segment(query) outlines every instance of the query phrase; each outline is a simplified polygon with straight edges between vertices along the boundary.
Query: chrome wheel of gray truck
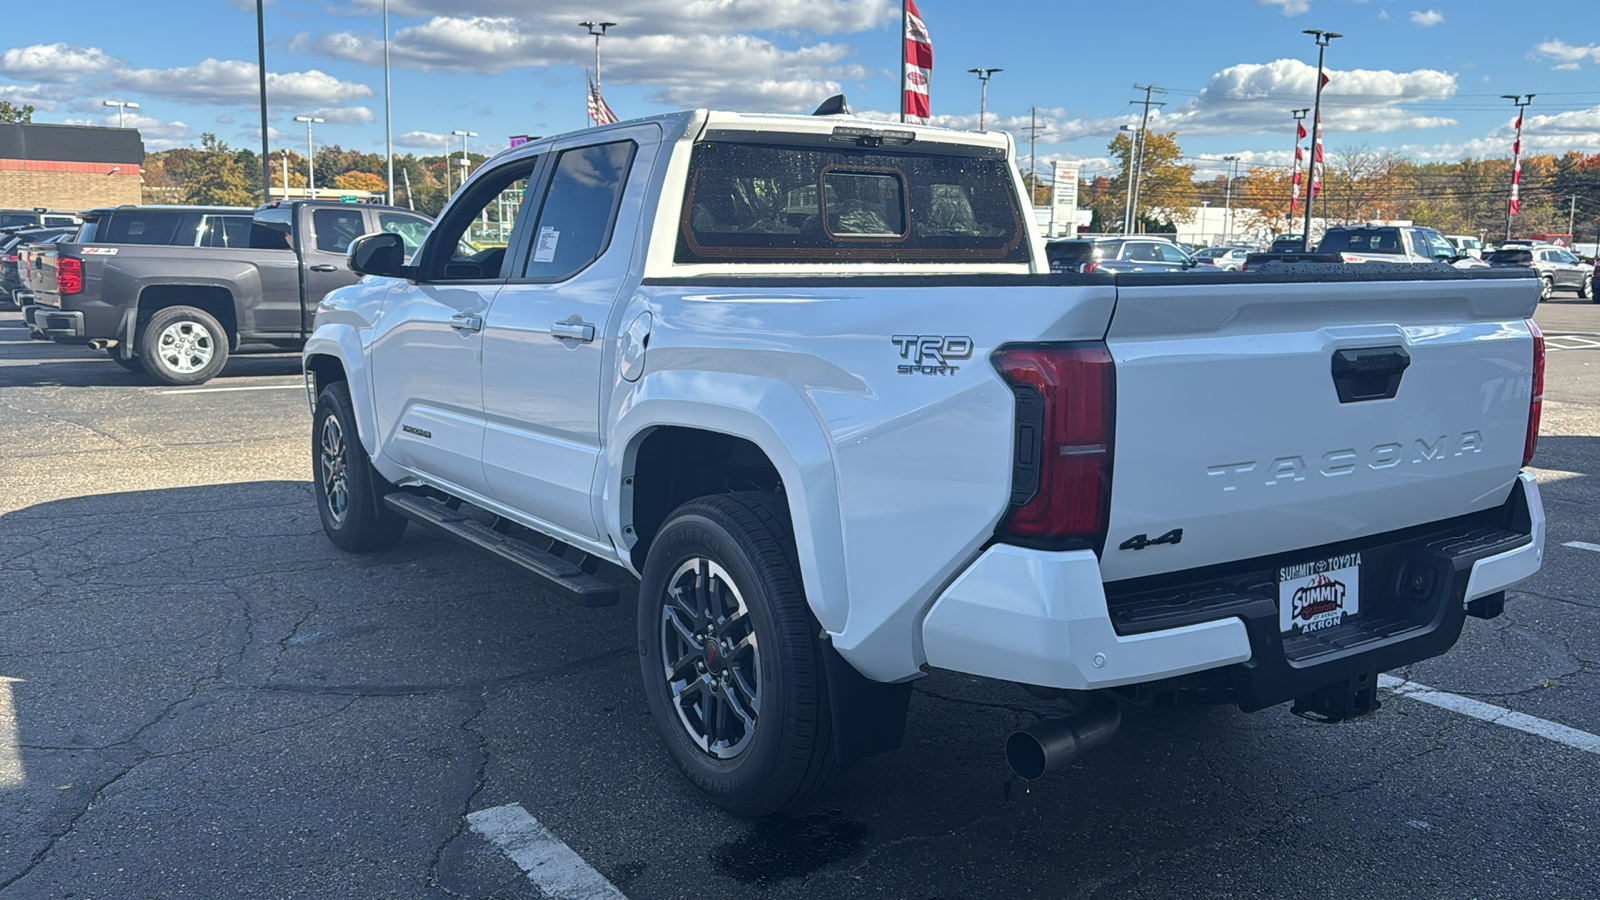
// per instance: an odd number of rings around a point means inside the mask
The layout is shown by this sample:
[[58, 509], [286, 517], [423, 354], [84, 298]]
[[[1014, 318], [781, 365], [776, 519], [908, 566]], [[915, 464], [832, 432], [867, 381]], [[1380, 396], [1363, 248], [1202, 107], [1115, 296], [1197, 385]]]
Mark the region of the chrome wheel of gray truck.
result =
[[225, 365], [228, 355], [229, 339], [227, 333], [213, 316], [194, 307], [174, 306], [158, 310], [145, 325], [139, 338], [138, 351], [145, 370], [153, 377], [162, 382], [175, 385], [189, 385], [202, 383], [216, 376]]
[[638, 613], [638, 635], [645, 694], [667, 751], [676, 767], [711, 801], [739, 815], [760, 817], [799, 804], [830, 786], [841, 770], [835, 756], [818, 627], [804, 599], [787, 508], [777, 495], [749, 492], [703, 497], [683, 504], [671, 514], [651, 545], [642, 575]]

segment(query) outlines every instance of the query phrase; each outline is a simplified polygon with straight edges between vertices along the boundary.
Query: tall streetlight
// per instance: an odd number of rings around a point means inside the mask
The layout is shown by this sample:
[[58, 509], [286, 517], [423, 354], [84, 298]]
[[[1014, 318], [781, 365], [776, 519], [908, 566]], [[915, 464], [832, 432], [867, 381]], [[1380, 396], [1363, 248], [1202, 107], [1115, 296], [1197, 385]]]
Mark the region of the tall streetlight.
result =
[[600, 59], [599, 50], [601, 37], [605, 36], [608, 29], [618, 24], [614, 22], [600, 22], [587, 21], [579, 23], [579, 27], [585, 27], [594, 38], [594, 78], [597, 91], [601, 83], [600, 73]]
[[1506, 219], [1506, 239], [1510, 240], [1512, 233], [1512, 216], [1519, 211], [1519, 203], [1521, 134], [1525, 108], [1531, 104], [1534, 94], [1525, 95], [1501, 95], [1505, 99], [1509, 99], [1516, 105], [1518, 113], [1515, 125], [1515, 135], [1513, 147], [1513, 166], [1510, 199], [1508, 203]]
[[266, 202], [270, 202], [270, 163], [265, 44], [264, 29], [264, 0], [256, 0], [258, 39], [258, 65], [261, 155], [263, 195]]
[[386, 164], [386, 205], [394, 205], [394, 162], [392, 144], [392, 117], [390, 71], [390, 33], [388, 15], [389, 0], [383, 0], [382, 11], [382, 22], [384, 34], [384, 88], [385, 110]]
[[294, 121], [306, 123], [308, 150], [308, 195], [310, 199], [316, 199], [314, 172], [314, 149], [312, 141], [312, 123], [324, 123], [324, 118], [309, 116], [296, 116]]
[[103, 106], [110, 107], [115, 107], [119, 109], [118, 117], [118, 128], [124, 128], [124, 110], [127, 108], [137, 109], [141, 107], [137, 102], [133, 102], [120, 100], [108, 100], [103, 101]]
[[1237, 166], [1240, 156], [1226, 156], [1222, 159], [1229, 164], [1226, 186], [1225, 197], [1224, 240], [1231, 242], [1232, 233], [1231, 222], [1231, 184], [1236, 174]]
[[467, 147], [467, 138], [478, 136], [476, 132], [456, 130], [451, 133], [462, 138], [462, 150], [461, 165], [462, 169], [461, 180], [463, 187], [467, 176], [469, 163]]
[[987, 84], [993, 74], [1004, 70], [1000, 68], [974, 68], [966, 71], [977, 75], [981, 83], [980, 116], [980, 131], [986, 131], [986, 100]]
[[1333, 39], [1343, 37], [1341, 33], [1311, 29], [1302, 32], [1312, 35], [1319, 48], [1317, 77], [1315, 92], [1312, 135], [1311, 170], [1312, 176], [1307, 183], [1307, 201], [1304, 219], [1303, 249], [1309, 251], [1311, 236], [1311, 223], [1314, 198], [1312, 191], [1320, 192], [1318, 149], [1320, 145], [1320, 104], [1323, 87], [1325, 51]]

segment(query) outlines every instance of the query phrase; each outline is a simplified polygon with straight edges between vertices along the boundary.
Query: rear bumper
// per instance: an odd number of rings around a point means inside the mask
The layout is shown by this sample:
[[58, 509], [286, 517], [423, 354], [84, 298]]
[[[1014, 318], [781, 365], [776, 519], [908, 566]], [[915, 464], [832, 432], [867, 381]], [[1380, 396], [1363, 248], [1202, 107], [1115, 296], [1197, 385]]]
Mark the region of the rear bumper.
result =
[[[1456, 642], [1467, 614], [1497, 615], [1502, 592], [1538, 571], [1544, 548], [1544, 515], [1534, 476], [1523, 471], [1504, 506], [1482, 514], [1299, 553], [1134, 583], [1103, 585], [1097, 560], [1091, 551], [1044, 552], [1000, 544], [992, 546], [937, 599], [922, 624], [927, 664], [981, 676], [1057, 688], [1088, 690], [1165, 681], [1206, 672], [1232, 691], [1242, 709], [1253, 710], [1280, 703], [1357, 676], [1388, 670], [1442, 654]], [[1279, 629], [1275, 567], [1354, 551], [1362, 553], [1362, 614], [1349, 625], [1286, 641]], [[1427, 588], [1402, 597], [1400, 573], [1426, 570]]]
[[53, 307], [34, 305], [23, 306], [24, 320], [34, 334], [55, 340], [78, 341], [87, 339], [83, 312], [78, 311], [64, 310]]

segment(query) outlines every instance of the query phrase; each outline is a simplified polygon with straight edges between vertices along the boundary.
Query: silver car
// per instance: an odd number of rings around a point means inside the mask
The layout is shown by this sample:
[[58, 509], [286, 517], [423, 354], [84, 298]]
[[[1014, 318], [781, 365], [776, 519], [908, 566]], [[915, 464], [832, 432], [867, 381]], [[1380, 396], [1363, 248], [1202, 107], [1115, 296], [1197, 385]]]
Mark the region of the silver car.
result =
[[1541, 300], [1549, 300], [1557, 289], [1576, 291], [1579, 298], [1593, 299], [1594, 266], [1586, 263], [1566, 248], [1547, 244], [1516, 244], [1508, 242], [1487, 256], [1485, 261], [1495, 267], [1532, 267], [1538, 271], [1541, 282]]
[[1202, 265], [1211, 265], [1223, 271], [1235, 271], [1240, 269], [1251, 251], [1247, 248], [1237, 247], [1212, 247], [1203, 249], [1194, 254], [1194, 259]]

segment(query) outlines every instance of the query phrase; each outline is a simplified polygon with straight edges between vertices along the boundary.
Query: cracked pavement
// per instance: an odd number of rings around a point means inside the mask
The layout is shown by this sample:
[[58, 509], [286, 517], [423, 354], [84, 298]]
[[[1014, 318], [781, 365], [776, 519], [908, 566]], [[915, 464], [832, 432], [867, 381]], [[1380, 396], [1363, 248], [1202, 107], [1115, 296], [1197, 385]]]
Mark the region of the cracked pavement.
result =
[[[736, 821], [703, 804], [665, 759], [639, 690], [630, 583], [619, 607], [583, 610], [449, 542], [413, 529], [395, 550], [363, 558], [340, 553], [323, 538], [309, 489], [309, 415], [299, 389], [170, 395], [87, 350], [26, 341], [17, 313], [0, 316], [0, 642], [0, 691], [9, 691], [14, 722], [0, 717], [0, 763], [12, 728], [17, 771], [0, 765], [0, 900], [65, 897], [539, 897], [520, 870], [466, 825], [468, 811], [518, 802], [630, 897], [1147, 897], [1591, 897], [1600, 892], [1600, 862], [1591, 852], [1600, 829], [1600, 758], [1403, 698], [1388, 698], [1377, 715], [1336, 726], [1312, 725], [1278, 708], [1247, 716], [1228, 706], [1128, 710], [1115, 741], [1060, 773], [1032, 784], [1010, 778], [1000, 748], [1011, 730], [1070, 710], [1009, 685], [938, 672], [917, 684], [904, 748], [857, 764], [815, 811], [758, 823]], [[1600, 554], [1560, 546], [1563, 541], [1600, 541], [1600, 349], [1550, 353], [1539, 468], [1550, 531], [1544, 570], [1492, 621], [1471, 620], [1456, 650], [1395, 675], [1600, 734]], [[296, 357], [235, 357], [212, 387], [298, 385]], [[1600, 305], [1560, 299], [1539, 310], [1546, 332], [1600, 332]]]

